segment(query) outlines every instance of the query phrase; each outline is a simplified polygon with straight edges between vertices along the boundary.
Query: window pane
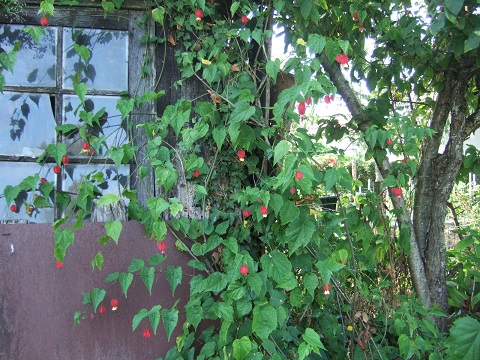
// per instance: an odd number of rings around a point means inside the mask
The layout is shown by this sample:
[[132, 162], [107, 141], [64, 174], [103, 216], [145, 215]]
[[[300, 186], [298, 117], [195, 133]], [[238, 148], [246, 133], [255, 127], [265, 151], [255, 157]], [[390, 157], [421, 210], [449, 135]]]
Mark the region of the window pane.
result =
[[[87, 96], [85, 99], [85, 109], [79, 110], [75, 116], [75, 111], [80, 104], [79, 98], [75, 96], [67, 95], [64, 98], [63, 120], [67, 124], [75, 124], [79, 128], [91, 121], [93, 126], [87, 126], [82, 130], [94, 147], [97, 138], [102, 145], [93, 156], [101, 156], [105, 154], [106, 149], [105, 144], [109, 147], [114, 145], [119, 147], [127, 141], [127, 133], [124, 128], [120, 127], [121, 121], [121, 113], [115, 108], [119, 97], [107, 96]], [[67, 154], [72, 155], [77, 155], [82, 154], [82, 141], [78, 131], [75, 133], [71, 133], [64, 142], [67, 144]], [[89, 120], [89, 116], [85, 112], [93, 112], [93, 115], [97, 114], [101, 110], [98, 122], [94, 120]]]
[[[89, 89], [100, 90], [127, 90], [128, 86], [127, 77], [127, 65], [128, 37], [126, 31], [115, 31], [87, 29], [64, 29], [64, 88], [73, 88], [72, 78], [78, 72], [80, 72], [81, 81], [85, 83]], [[88, 58], [88, 61], [81, 56]]]
[[21, 41], [22, 45], [17, 55], [17, 59], [14, 66], [14, 70], [13, 74], [7, 70], [3, 72], [6, 81], [6, 85], [15, 86], [45, 86], [52, 87], [56, 86], [56, 53], [57, 29], [53, 27], [44, 28], [45, 32], [37, 45], [30, 35], [23, 31], [24, 26], [18, 25], [3, 25], [0, 29], [0, 47], [7, 52], [11, 50], [17, 41]]
[[24, 93], [4, 92], [0, 97], [0, 154], [5, 155], [19, 155], [36, 157], [42, 154], [47, 145], [55, 142], [55, 122], [52, 107], [49, 96], [45, 94], [34, 94]]
[[78, 190], [78, 183], [86, 179], [93, 181], [103, 195], [107, 193], [113, 193], [119, 195], [120, 197], [123, 190], [129, 187], [129, 166], [122, 166], [118, 168], [114, 165], [88, 165], [70, 164], [65, 167], [64, 178], [62, 185], [62, 190], [71, 193], [76, 194]]
[[[53, 208], [44, 208], [34, 209], [30, 216], [28, 215], [24, 204], [33, 204], [34, 199], [34, 195], [31, 191], [27, 194], [26, 192], [20, 192], [14, 202], [7, 204], [4, 197], [0, 202], [0, 220], [18, 220], [25, 219], [30, 222], [39, 223], [49, 223], [54, 221], [54, 212]], [[42, 168], [40, 164], [34, 163], [8, 162], [0, 162], [0, 183], [1, 185], [0, 192], [4, 193], [4, 188], [8, 185], [14, 186], [19, 185], [22, 180], [39, 172], [40, 177], [45, 177], [49, 181], [54, 181], [55, 177], [53, 173], [46, 168]], [[12, 212], [9, 207], [14, 204], [18, 207], [16, 212]], [[35, 193], [40, 195], [40, 190]]]

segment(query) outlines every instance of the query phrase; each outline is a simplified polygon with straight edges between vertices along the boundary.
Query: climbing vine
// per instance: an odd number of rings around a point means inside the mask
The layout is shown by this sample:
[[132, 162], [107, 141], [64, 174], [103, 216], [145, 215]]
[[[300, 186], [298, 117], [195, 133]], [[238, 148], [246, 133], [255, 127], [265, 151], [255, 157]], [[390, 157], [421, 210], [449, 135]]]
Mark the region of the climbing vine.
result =
[[[151, 295], [157, 272], [165, 272], [173, 294], [179, 285], [189, 282], [190, 296], [185, 306], [186, 323], [179, 323], [179, 302], [169, 309], [160, 304], [139, 311], [132, 320], [132, 330], [149, 323], [142, 336], [150, 338], [162, 323], [169, 338], [175, 329], [183, 330], [165, 359], [216, 358], [251, 359], [380, 358], [443, 357], [439, 354], [452, 352], [462, 341], [459, 336], [442, 345], [442, 333], [430, 318], [445, 316], [434, 306], [425, 308], [414, 296], [407, 259], [411, 252], [412, 230], [406, 221], [395, 222], [403, 213], [404, 198], [408, 199], [419, 162], [419, 148], [436, 133], [421, 121], [411, 121], [401, 104], [407, 95], [406, 73], [395, 84], [389, 83], [373, 61], [369, 64], [366, 40], [376, 32], [390, 36], [391, 46], [399, 46], [393, 33], [395, 16], [409, 18], [399, 23], [405, 30], [415, 22], [399, 2], [389, 2], [384, 7], [360, 1], [335, 2], [317, 1], [184, 1], [157, 2], [145, 9], [145, 15], [136, 25], [147, 34], [142, 39], [146, 49], [142, 77], [150, 77], [149, 62], [156, 46], [173, 49], [180, 76], [171, 88], [200, 84], [201, 91], [170, 104], [134, 128], [130, 118], [164, 96], [169, 89], [152, 88], [138, 94], [126, 93], [116, 104], [122, 120], [119, 131], [127, 129], [132, 139], [141, 131], [146, 143], [107, 146], [106, 139], [90, 130], [101, 125], [106, 109], [92, 111], [86, 105], [87, 85], [80, 80], [89, 67], [90, 51], [77, 43], [73, 49], [84, 64], [71, 81], [80, 103], [76, 112], [83, 121], [81, 125], [60, 125], [56, 131], [67, 138], [74, 130], [84, 153], [103, 152], [118, 167], [135, 163], [140, 180], [154, 173], [158, 195], [139, 201], [136, 189], [124, 189], [121, 195], [103, 194], [99, 186], [106, 180], [100, 172], [88, 174], [79, 184], [74, 197], [55, 188], [55, 184], [35, 173], [17, 185], [4, 188], [4, 196], [9, 206], [22, 191], [36, 193], [31, 212], [56, 205], [65, 215], [53, 223], [56, 265], [61, 268], [69, 247], [74, 245], [74, 231], [91, 217], [93, 208], [128, 202], [128, 218], [142, 223], [149, 238], [157, 243], [158, 252], [147, 259], [132, 259], [129, 267], [107, 275], [104, 281], [120, 286], [125, 298], [137, 274]], [[346, 165], [350, 158], [330, 143], [349, 137], [363, 141], [366, 159], [375, 159], [379, 165], [388, 157], [394, 158], [377, 191], [358, 192], [362, 185]], [[373, 97], [364, 114], [347, 118], [318, 116], [318, 108], [334, 107], [345, 94], [335, 76], [346, 76], [351, 68], [352, 82], [365, 77]], [[57, 175], [68, 166], [67, 143], [50, 144], [38, 161]], [[84, 309], [75, 313], [74, 322], [80, 327], [87, 308], [100, 313], [106, 312], [107, 290], [96, 288], [83, 294]], [[161, 267], [171, 251], [186, 251], [191, 258], [188, 265], [200, 272], [188, 280], [180, 266]], [[105, 235], [97, 240], [104, 245], [119, 241], [123, 223], [117, 219], [105, 222]], [[405, 43], [404, 61], [418, 61], [424, 50], [413, 34]], [[277, 31], [282, 33], [288, 54], [284, 59], [272, 58], [272, 45]], [[54, 0], [40, 2], [41, 24], [44, 28], [55, 14]], [[454, 324], [455, 334], [478, 332], [478, 322], [472, 318]], [[101, 1], [105, 16], [114, 16], [124, 1]], [[415, 116], [427, 115], [430, 98], [417, 93], [420, 104], [413, 112]], [[1, 70], [12, 70], [13, 52], [0, 54]], [[100, 251], [92, 260], [92, 268], [102, 269], [104, 259]], [[176, 250], [164, 240], [168, 232], [176, 235]], [[203, 320], [214, 320], [218, 325], [199, 332]], [[306, 118], [316, 118], [315, 131], [307, 127]], [[467, 244], [478, 246], [478, 238], [473, 231]], [[457, 9], [447, 1], [446, 18]], [[111, 299], [111, 307], [118, 307], [122, 299]], [[64, 1], [55, 6], [73, 6], [77, 3]], [[140, 150], [145, 152], [144, 162], [138, 164]], [[423, 77], [418, 86], [430, 86]], [[156, 23], [159, 33], [148, 32]], [[383, 74], [396, 72], [388, 66]], [[158, 72], [160, 78], [167, 69]]]

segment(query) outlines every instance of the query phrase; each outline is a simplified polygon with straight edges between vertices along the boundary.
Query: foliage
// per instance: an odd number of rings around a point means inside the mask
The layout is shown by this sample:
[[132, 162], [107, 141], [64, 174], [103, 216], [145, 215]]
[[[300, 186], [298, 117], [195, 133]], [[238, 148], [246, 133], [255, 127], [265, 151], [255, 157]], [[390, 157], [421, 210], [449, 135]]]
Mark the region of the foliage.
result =
[[[317, 1], [259, 3], [245, 0], [232, 2], [229, 8], [220, 3], [166, 1], [147, 10], [143, 25], [147, 30], [153, 21], [164, 27], [163, 36], [146, 38], [144, 42], [166, 47], [173, 46], [181, 77], [174, 86], [186, 86], [199, 80], [206, 90], [202, 96], [170, 104], [152, 121], [146, 121], [136, 128], [148, 139], [141, 147], [151, 165], [138, 167], [140, 178], [152, 173], [163, 197], [150, 197], [144, 204], [139, 201], [134, 190], [125, 190], [121, 196], [101, 193], [102, 174], [89, 174], [80, 184], [75, 196], [55, 190], [53, 182], [41, 182], [38, 173], [3, 191], [9, 205], [22, 191], [39, 193], [33, 205], [39, 209], [56, 205], [67, 215], [54, 223], [55, 257], [61, 262], [75, 239], [74, 230], [90, 217], [95, 201], [99, 207], [128, 199], [128, 217], [141, 222], [160, 248], [168, 231], [177, 230], [185, 236], [177, 239], [176, 247], [191, 254], [190, 266], [202, 272], [189, 280], [190, 296], [185, 306], [186, 322], [180, 325], [178, 303], [168, 310], [160, 304], [139, 311], [131, 323], [134, 332], [142, 321], [148, 321], [155, 335], [161, 320], [169, 338], [177, 326], [183, 330], [165, 359], [234, 359], [405, 358], [442, 358], [442, 353], [454, 357], [456, 349], [464, 349], [467, 355], [478, 350], [470, 341], [478, 339], [478, 321], [467, 317], [455, 321], [447, 347], [442, 347], [442, 334], [430, 318], [444, 316], [436, 307], [425, 309], [415, 297], [407, 257], [412, 251], [412, 230], [406, 221], [391, 226], [407, 209], [386, 200], [387, 188], [399, 187], [408, 190], [417, 173], [422, 146], [436, 134], [424, 121], [434, 109], [433, 94], [443, 87], [436, 71], [447, 66], [451, 58], [478, 51], [477, 14], [462, 10], [470, 1], [433, 1], [418, 10], [402, 2], [386, 1], [381, 5], [359, 1]], [[320, 118], [315, 135], [300, 125], [304, 115], [297, 110], [310, 97], [317, 106], [324, 106], [322, 98], [338, 92], [333, 80], [348, 52], [352, 81], [365, 80], [371, 95], [365, 101], [365, 118], [354, 116], [343, 121], [336, 118]], [[352, 179], [345, 156], [320, 142], [323, 137], [329, 144], [348, 135], [366, 142], [365, 160], [375, 159], [377, 166], [390, 156], [393, 160], [379, 192], [357, 193], [361, 183]], [[119, 284], [125, 298], [137, 274], [150, 294], [156, 273], [165, 271], [173, 296], [177, 287], [186, 281], [181, 266], [162, 267], [165, 254], [153, 254], [148, 260], [132, 259], [129, 267], [107, 275], [105, 282]], [[451, 258], [468, 271], [455, 271], [457, 292], [451, 294], [451, 306], [461, 308], [468, 296], [473, 307], [479, 302], [475, 287], [478, 240], [474, 232], [460, 243]], [[89, 136], [88, 128], [100, 125], [103, 112], [89, 111], [84, 104], [88, 89], [78, 75], [74, 79], [74, 90], [81, 102], [78, 114], [84, 121], [77, 133], [97, 151], [103, 139]], [[116, 104], [126, 128], [131, 128], [130, 116], [140, 112], [142, 106], [163, 97], [166, 91], [150, 90], [142, 94], [128, 94]], [[285, 41], [293, 53], [284, 62], [269, 57], [267, 49], [273, 38], [272, 20], [283, 26]], [[140, 149], [132, 143], [108, 149], [106, 153], [117, 166], [130, 164]], [[65, 144], [49, 144], [39, 162], [45, 165], [60, 164], [67, 150]], [[118, 243], [123, 224], [117, 220], [105, 223], [105, 235], [98, 241], [106, 246], [111, 238]], [[84, 305], [97, 311], [107, 292], [97, 287], [84, 295]], [[296, 80], [273, 100], [270, 89], [290, 72]], [[54, 0], [42, 1], [40, 11], [47, 16], [54, 16]], [[328, 193], [336, 198], [336, 210], [326, 209], [321, 198]], [[122, 1], [101, 2], [106, 14], [122, 6]], [[79, 45], [73, 49], [87, 66], [90, 53]], [[214, 320], [218, 325], [197, 333], [203, 320]], [[101, 269], [104, 259], [100, 252], [92, 261], [92, 267]], [[177, 186], [185, 187], [191, 198], [175, 196]], [[372, 53], [367, 55], [366, 38], [377, 40]], [[57, 131], [67, 135], [73, 128], [58, 126]], [[9, 62], [1, 58], [2, 69], [12, 70]], [[75, 313], [75, 323], [81, 323], [83, 311]], [[476, 249], [471, 253], [460, 251], [470, 246]], [[194, 349], [194, 339], [200, 339], [202, 344]], [[247, 153], [244, 159], [238, 156], [239, 149]], [[248, 23], [241, 22], [242, 15], [248, 15]], [[197, 7], [204, 11], [201, 18], [196, 13]], [[322, 70], [330, 66], [337, 70], [329, 72]], [[246, 275], [239, 269], [248, 266]]]

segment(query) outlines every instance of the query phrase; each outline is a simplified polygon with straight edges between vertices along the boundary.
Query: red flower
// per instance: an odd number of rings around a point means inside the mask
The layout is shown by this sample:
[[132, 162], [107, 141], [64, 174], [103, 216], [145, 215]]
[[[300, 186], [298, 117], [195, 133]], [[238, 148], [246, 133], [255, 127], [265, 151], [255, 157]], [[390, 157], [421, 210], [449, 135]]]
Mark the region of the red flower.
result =
[[149, 329], [145, 329], [143, 332], [143, 336], [148, 339], [149, 338], [151, 337], [151, 330]]
[[390, 139], [387, 139], [386, 141], [386, 145], [389, 146], [394, 142]]
[[42, 184], [46, 182], [47, 180], [47, 179], [43, 177], [40, 179], [40, 183]]
[[267, 217], [268, 211], [267, 206], [263, 205], [260, 207], [260, 211], [263, 216], [263, 217]]
[[202, 20], [201, 19], [203, 18], [203, 11], [201, 9], [197, 9], [195, 13], [196, 19], [198, 22]]
[[348, 64], [348, 55], [346, 54], [338, 54], [335, 59], [339, 64], [344, 65]]
[[306, 110], [306, 106], [305, 102], [300, 102], [298, 106], [298, 111], [301, 117], [302, 116], [305, 114]]
[[90, 149], [90, 144], [86, 141], [85, 140], [82, 144], [82, 147], [83, 151], [88, 151], [89, 147]]
[[70, 161], [70, 160], [69, 156], [65, 155], [64, 155], [61, 160], [62, 164], [64, 165], [68, 165]]
[[327, 297], [330, 294], [331, 284], [325, 285], [327, 284], [323, 284], [323, 287], [324, 293]]
[[328, 104], [330, 103], [330, 99], [329, 95], [325, 95], [324, 97], [324, 101], [327, 105]]
[[62, 268], [63, 266], [63, 262], [59, 261], [56, 261], [56, 267], [58, 268]]
[[119, 302], [118, 299], [114, 298], [111, 301], [112, 311], [113, 311], [117, 310]]
[[61, 170], [61, 167], [57, 165], [56, 164], [53, 168], [53, 172], [56, 174], [60, 174]]
[[10, 206], [10, 208], [11, 212], [15, 212], [13, 213], [17, 212], [17, 206], [14, 204]]
[[200, 171], [198, 170], [194, 170], [193, 172], [193, 176], [196, 178], [198, 178], [200, 175]]
[[162, 241], [158, 242], [157, 246], [161, 254], [165, 254], [166, 248], [166, 243], [165, 241]]
[[250, 216], [251, 215], [251, 211], [249, 209], [245, 209], [244, 211], [243, 209], [243, 216], [246, 218]]
[[354, 22], [355, 21], [357, 21], [358, 23], [359, 18], [358, 14], [356, 11], [353, 15]]
[[42, 17], [40, 22], [42, 26], [47, 26], [49, 21], [48, 18], [44, 17]]
[[98, 312], [101, 314], [105, 313], [106, 311], [106, 307], [103, 305], [102, 305], [98, 308]]
[[242, 149], [238, 151], [237, 154], [240, 161], [244, 161], [245, 157], [245, 150]]
[[245, 24], [248, 22], [248, 17], [244, 15], [241, 17], [241, 21], [244, 25]]
[[292, 195], [296, 193], [296, 189], [293, 187], [291, 187], [290, 190], [290, 192]]
[[244, 276], [246, 276], [247, 275], [249, 271], [248, 266], [244, 265], [243, 265], [241, 266], [240, 267], [240, 273]]
[[297, 171], [295, 175], [295, 176], [297, 180], [301, 180], [303, 177], [303, 173], [301, 171]]
[[310, 98], [306, 98], [305, 101], [306, 105], [311, 105], [312, 103], [312, 99]]
[[402, 195], [403, 192], [401, 188], [399, 187], [395, 187], [391, 189], [392, 193], [398, 198], [400, 199]]

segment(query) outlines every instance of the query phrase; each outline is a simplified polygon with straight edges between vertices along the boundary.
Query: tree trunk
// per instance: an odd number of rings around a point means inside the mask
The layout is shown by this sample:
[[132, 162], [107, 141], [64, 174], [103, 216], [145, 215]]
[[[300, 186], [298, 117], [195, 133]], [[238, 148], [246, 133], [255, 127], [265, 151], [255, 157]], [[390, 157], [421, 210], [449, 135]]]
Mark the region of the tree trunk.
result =
[[[409, 266], [413, 284], [417, 295], [427, 308], [435, 304], [446, 313], [448, 306], [448, 297], [446, 281], [446, 267], [445, 220], [448, 201], [463, 160], [463, 144], [473, 131], [479, 127], [480, 119], [479, 110], [467, 117], [467, 96], [473, 76], [474, 60], [466, 58], [458, 62], [454, 60], [449, 68], [439, 75], [444, 77], [444, 88], [438, 95], [429, 126], [435, 132], [431, 138], [427, 137], [423, 141], [418, 170], [415, 178], [413, 216], [408, 209], [404, 200], [391, 196], [395, 209], [403, 208], [403, 213], [399, 218], [399, 222], [408, 223], [412, 229], [411, 250], [409, 257]], [[371, 125], [366, 116], [363, 107], [337, 65], [324, 58], [323, 62], [324, 68], [346, 103], [361, 132], [365, 132]], [[381, 176], [386, 177], [392, 169], [388, 158], [383, 159], [375, 158]], [[441, 331], [446, 329], [446, 318], [437, 318], [436, 321]], [[442, 149], [442, 139], [447, 129], [449, 120], [448, 139], [444, 149]]]

